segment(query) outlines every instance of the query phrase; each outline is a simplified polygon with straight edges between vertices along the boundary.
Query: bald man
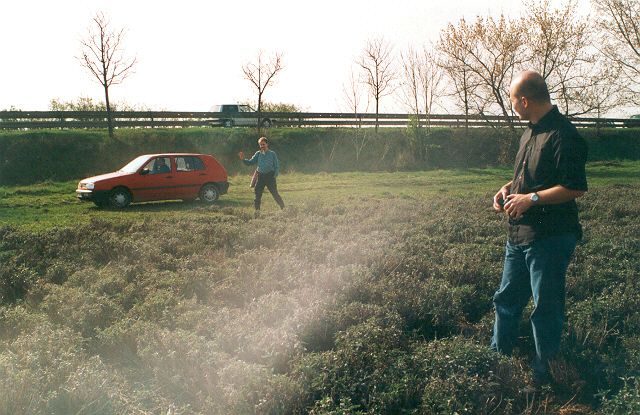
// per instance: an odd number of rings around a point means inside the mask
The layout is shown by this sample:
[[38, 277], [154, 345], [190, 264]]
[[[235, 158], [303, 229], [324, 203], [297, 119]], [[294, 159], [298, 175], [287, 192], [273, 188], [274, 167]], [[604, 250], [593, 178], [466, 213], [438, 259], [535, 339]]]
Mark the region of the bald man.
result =
[[524, 309], [532, 296], [534, 308], [530, 318], [535, 344], [535, 357], [532, 364], [534, 385], [539, 386], [553, 382], [548, 363], [559, 353], [565, 310], [565, 275], [571, 257], [582, 232], [575, 200], [587, 191], [585, 168], [587, 153], [586, 143], [571, 123], [551, 104], [547, 85], [539, 72], [527, 71], [517, 75], [510, 85], [510, 102], [520, 119], [529, 121], [528, 127], [522, 136], [516, 158], [513, 180], [505, 184], [493, 197], [494, 210], [507, 214], [509, 224], [505, 259], [501, 283], [493, 299], [495, 307], [495, 320], [491, 347], [501, 353], [511, 355], [517, 338], [519, 321]]

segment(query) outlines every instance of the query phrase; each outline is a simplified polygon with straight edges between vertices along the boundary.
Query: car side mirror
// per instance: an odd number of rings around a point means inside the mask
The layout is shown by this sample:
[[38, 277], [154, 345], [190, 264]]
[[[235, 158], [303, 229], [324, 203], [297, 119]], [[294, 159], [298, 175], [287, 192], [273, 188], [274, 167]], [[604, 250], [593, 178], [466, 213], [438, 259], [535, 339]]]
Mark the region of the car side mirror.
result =
[[140, 174], [141, 175], [147, 175], [149, 172], [149, 170], [145, 169], [141, 171]]

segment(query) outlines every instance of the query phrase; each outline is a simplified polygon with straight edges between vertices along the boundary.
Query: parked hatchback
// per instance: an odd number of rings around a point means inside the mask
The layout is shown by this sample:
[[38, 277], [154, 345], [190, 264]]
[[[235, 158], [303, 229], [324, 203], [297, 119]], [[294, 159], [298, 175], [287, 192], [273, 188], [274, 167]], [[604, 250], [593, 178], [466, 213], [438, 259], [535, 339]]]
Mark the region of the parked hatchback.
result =
[[211, 155], [190, 153], [165, 153], [141, 155], [127, 164], [118, 171], [87, 178], [80, 181], [76, 190], [77, 197], [82, 201], [91, 201], [100, 207], [109, 206], [116, 208], [123, 208], [134, 202], [139, 202], [163, 200], [194, 200], [198, 198], [205, 203], [213, 203], [223, 194], [227, 193], [228, 188], [227, 173], [224, 167]]

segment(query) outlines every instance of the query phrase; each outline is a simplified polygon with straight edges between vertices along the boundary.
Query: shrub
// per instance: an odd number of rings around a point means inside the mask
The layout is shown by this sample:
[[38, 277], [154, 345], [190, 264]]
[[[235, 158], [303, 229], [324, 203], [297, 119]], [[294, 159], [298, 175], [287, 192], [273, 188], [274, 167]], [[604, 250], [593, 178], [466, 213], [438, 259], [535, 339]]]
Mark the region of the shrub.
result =
[[[528, 401], [518, 390], [525, 385], [532, 340], [526, 319], [521, 322], [521, 345], [510, 360], [487, 350], [492, 321], [491, 297], [499, 282], [504, 240], [501, 219], [479, 207], [486, 199], [441, 195], [434, 199], [385, 196], [375, 200], [345, 197], [339, 205], [313, 200], [254, 221], [243, 208], [192, 214], [171, 222], [173, 232], [166, 245], [157, 245], [151, 236], [168, 227], [165, 220], [98, 220], [85, 227], [32, 232], [0, 226], [0, 289], [0, 413], [138, 413], [454, 413], [559, 413], [600, 404], [614, 412], [634, 403], [637, 384], [620, 380], [636, 374], [640, 365], [640, 300], [637, 293], [638, 219], [637, 204], [617, 201], [621, 190], [634, 202], [640, 191], [625, 185], [597, 189], [579, 201], [585, 216], [585, 237], [568, 274], [568, 335], [563, 336], [562, 355], [552, 368], [561, 389]], [[593, 399], [595, 392], [607, 390], [605, 401]]]
[[87, 338], [93, 337], [98, 331], [112, 324], [123, 316], [121, 308], [107, 296], [88, 293], [80, 289], [67, 286], [63, 287], [50, 284], [48, 292], [39, 307], [48, 315], [51, 322], [67, 327]]
[[[314, 402], [325, 399], [322, 404], [326, 409], [337, 410], [348, 402], [350, 407], [374, 413], [395, 413], [404, 407], [411, 407], [416, 394], [412, 391], [416, 383], [412, 375], [410, 356], [407, 352], [404, 338], [400, 330], [401, 320], [397, 317], [391, 321], [386, 322], [373, 318], [337, 334], [335, 350], [319, 353], [312, 353], [303, 357], [295, 364], [292, 376], [301, 383], [309, 395], [308, 406], [320, 405]], [[326, 400], [328, 396], [333, 403]], [[316, 406], [314, 410], [320, 409]]]
[[370, 319], [375, 318], [383, 321], [390, 314], [388, 309], [379, 305], [355, 302], [345, 304], [339, 303], [333, 304], [307, 323], [300, 335], [301, 341], [305, 344], [308, 351], [319, 352], [332, 349], [335, 345], [335, 339], [337, 334], [346, 330], [350, 327], [363, 323]]
[[424, 382], [421, 406], [421, 410], [427, 413], [508, 413], [514, 410], [523, 410], [526, 403], [518, 400], [518, 389], [525, 385], [525, 376], [519, 365], [489, 350], [487, 346], [459, 337], [417, 344], [414, 353], [415, 363], [418, 367], [419, 376]]
[[79, 336], [68, 329], [59, 329], [47, 324], [43, 324], [10, 340], [3, 342], [0, 347], [0, 412], [9, 414], [48, 413], [47, 408], [55, 402], [64, 391], [64, 386], [67, 380], [86, 357], [81, 347]]
[[637, 377], [628, 377], [623, 379], [624, 385], [620, 391], [615, 395], [609, 398], [603, 398], [602, 406], [599, 412], [603, 414], [612, 415], [625, 415], [629, 414], [640, 413], [640, 383]]

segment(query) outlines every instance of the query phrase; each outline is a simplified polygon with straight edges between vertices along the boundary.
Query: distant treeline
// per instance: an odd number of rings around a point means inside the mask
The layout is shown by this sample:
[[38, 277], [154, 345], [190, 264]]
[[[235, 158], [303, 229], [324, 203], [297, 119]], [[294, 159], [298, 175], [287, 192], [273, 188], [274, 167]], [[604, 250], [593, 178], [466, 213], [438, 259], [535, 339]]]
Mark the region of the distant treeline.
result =
[[[499, 152], [507, 141], [512, 153], [517, 147], [518, 137], [506, 129], [472, 129], [467, 132], [463, 129], [435, 128], [380, 129], [378, 133], [369, 128], [276, 128], [267, 132], [272, 147], [279, 155], [283, 171], [314, 172], [419, 170], [424, 169], [481, 167], [500, 165], [505, 156]], [[110, 140], [106, 131], [83, 130], [6, 132], [0, 133], [0, 185], [30, 184], [45, 181], [65, 181], [116, 170], [139, 154], [167, 152], [201, 152], [215, 155], [225, 166], [230, 174], [246, 170], [236, 158], [239, 150], [250, 154], [257, 149], [258, 134], [254, 129], [244, 128], [224, 129], [191, 128], [187, 129], [118, 129], [115, 140]], [[640, 129], [582, 129], [581, 133], [589, 143], [589, 161], [621, 159], [640, 159]], [[513, 153], [505, 158], [512, 161]]]

